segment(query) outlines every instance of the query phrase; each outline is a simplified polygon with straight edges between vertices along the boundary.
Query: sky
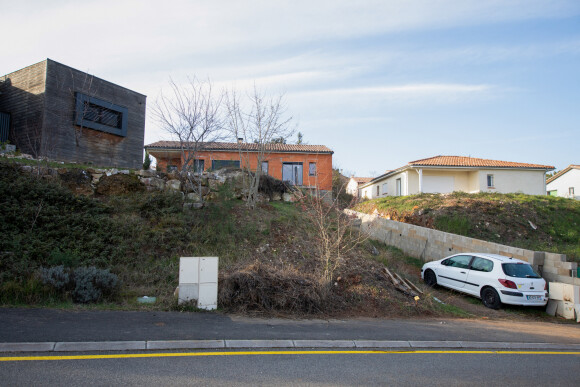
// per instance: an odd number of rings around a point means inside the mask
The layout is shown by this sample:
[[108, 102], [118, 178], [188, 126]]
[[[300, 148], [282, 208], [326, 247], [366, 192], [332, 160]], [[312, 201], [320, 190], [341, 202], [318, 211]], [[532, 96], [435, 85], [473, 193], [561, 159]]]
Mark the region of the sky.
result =
[[[580, 164], [580, 0], [301, 0], [194, 0], [136, 1], [0, 0], [2, 48], [0, 56], [0, 74], [6, 74], [48, 58], [147, 95], [147, 103], [150, 108], [172, 79], [179, 84], [189, 77], [211, 80], [215, 88], [235, 88], [242, 91], [255, 86], [270, 96], [284, 95], [288, 113], [307, 144], [326, 145], [334, 151], [333, 164], [347, 175], [373, 177], [415, 160], [441, 155], [464, 156], [556, 166], [557, 171], [571, 164]], [[145, 144], [171, 138], [148, 112], [145, 131]]]

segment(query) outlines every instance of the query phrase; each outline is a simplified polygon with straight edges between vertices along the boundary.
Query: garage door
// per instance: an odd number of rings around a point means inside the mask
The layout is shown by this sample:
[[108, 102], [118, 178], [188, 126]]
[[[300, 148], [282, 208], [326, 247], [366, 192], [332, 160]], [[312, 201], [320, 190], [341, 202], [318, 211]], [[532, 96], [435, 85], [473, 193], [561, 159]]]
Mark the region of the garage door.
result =
[[423, 176], [423, 185], [422, 189], [424, 193], [448, 193], [453, 192], [454, 188], [454, 176]]

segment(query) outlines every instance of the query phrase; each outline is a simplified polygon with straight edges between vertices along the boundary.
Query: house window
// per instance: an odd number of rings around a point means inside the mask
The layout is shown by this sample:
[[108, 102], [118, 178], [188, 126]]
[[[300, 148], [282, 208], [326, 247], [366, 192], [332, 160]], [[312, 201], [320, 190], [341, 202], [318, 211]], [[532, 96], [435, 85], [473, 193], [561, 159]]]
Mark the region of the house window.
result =
[[113, 134], [123, 137], [127, 135], [127, 131], [128, 109], [124, 107], [93, 97], [77, 92], [76, 95], [75, 118], [75, 125]]
[[261, 164], [262, 173], [266, 175], [268, 175], [268, 161], [263, 161]]
[[292, 185], [296, 185], [301, 186], [303, 185], [303, 166], [301, 162], [289, 162], [287, 163], [283, 163], [282, 168], [282, 181], [288, 182]]
[[379, 196], [380, 194], [380, 187], [378, 184], [376, 187], [376, 195]]
[[387, 190], [387, 183], [385, 183], [382, 185], [382, 189], [383, 195], [386, 195], [388, 191]]
[[494, 175], [492, 174], [488, 174], [487, 177], [487, 187], [490, 188], [494, 188]]
[[212, 160], [212, 170], [218, 170], [224, 168], [240, 168], [240, 161], [238, 160]]
[[574, 195], [574, 187], [569, 187], [569, 196], [573, 197]]
[[396, 196], [401, 196], [402, 194], [401, 179], [399, 178], [397, 179], [396, 180]]
[[309, 176], [316, 176], [316, 163], [311, 163], [313, 162], [309, 163]]

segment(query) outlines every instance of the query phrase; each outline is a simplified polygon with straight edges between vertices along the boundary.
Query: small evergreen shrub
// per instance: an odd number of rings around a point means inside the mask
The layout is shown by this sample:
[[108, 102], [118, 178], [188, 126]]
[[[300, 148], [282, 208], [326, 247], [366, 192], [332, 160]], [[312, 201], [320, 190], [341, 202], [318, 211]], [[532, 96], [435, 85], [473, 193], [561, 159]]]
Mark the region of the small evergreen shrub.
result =
[[41, 268], [40, 275], [41, 280], [44, 285], [48, 285], [65, 295], [69, 294], [72, 298], [74, 302], [83, 303], [90, 303], [97, 302], [107, 297], [114, 295], [118, 288], [119, 281], [117, 275], [111, 273], [107, 270], [98, 269], [94, 266], [86, 267], [79, 267], [73, 270], [62, 265], [48, 268]]
[[73, 301], [80, 303], [88, 303], [100, 301], [104, 296], [112, 295], [116, 290], [118, 283], [118, 277], [107, 270], [101, 270], [92, 266], [90, 267], [82, 267], [75, 269], [73, 274], [75, 286], [72, 293]]
[[59, 266], [47, 268], [41, 268], [41, 279], [43, 283], [51, 286], [57, 290], [63, 290], [69, 286], [71, 278], [70, 279], [69, 270], [66, 270], [64, 266]]

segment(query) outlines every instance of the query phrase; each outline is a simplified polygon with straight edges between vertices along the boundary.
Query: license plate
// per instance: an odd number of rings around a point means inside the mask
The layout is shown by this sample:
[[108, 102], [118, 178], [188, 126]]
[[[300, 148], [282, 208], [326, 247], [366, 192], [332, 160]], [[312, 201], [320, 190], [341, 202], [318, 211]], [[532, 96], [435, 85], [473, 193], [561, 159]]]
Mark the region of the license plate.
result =
[[527, 300], [537, 300], [541, 301], [542, 300], [542, 296], [534, 295], [528, 295], [527, 298]]

